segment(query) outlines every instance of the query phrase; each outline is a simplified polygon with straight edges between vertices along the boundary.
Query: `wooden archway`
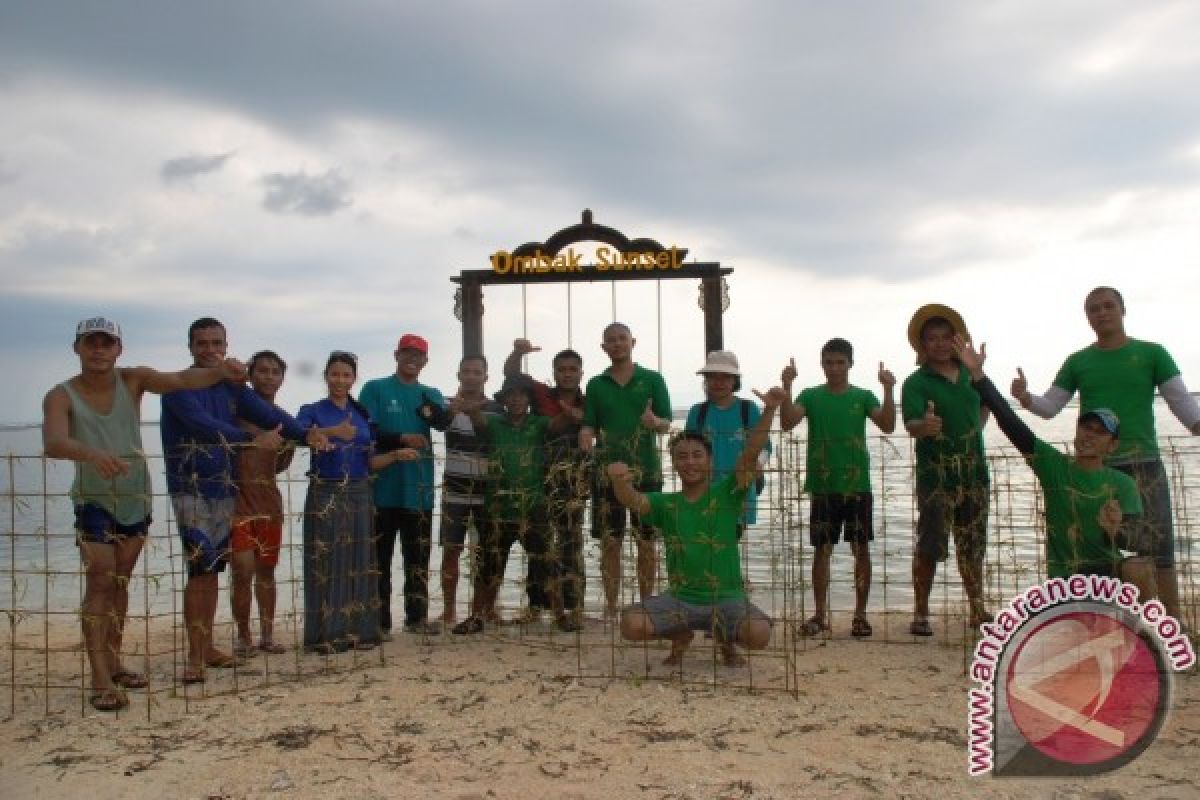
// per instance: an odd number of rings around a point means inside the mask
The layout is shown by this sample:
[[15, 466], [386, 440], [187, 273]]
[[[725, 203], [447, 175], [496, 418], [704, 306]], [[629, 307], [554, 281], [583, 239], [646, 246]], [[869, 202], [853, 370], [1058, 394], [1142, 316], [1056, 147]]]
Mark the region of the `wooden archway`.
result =
[[[462, 322], [463, 356], [483, 355], [483, 287], [487, 285], [507, 285], [636, 280], [692, 279], [700, 281], [700, 306], [703, 311], [705, 352], [723, 349], [723, 313], [728, 304], [727, 284], [724, 277], [734, 271], [715, 262], [684, 262], [688, 249], [675, 246], [665, 247], [656, 240], [645, 238], [632, 239], [612, 227], [596, 224], [591, 211], [584, 209], [580, 223], [563, 228], [541, 242], [527, 242], [509, 251], [499, 250], [491, 257], [492, 269], [464, 270], [450, 280], [458, 285], [455, 297], [455, 314]], [[604, 246], [597, 249], [595, 261], [585, 264], [571, 246], [582, 242], [597, 242]]]

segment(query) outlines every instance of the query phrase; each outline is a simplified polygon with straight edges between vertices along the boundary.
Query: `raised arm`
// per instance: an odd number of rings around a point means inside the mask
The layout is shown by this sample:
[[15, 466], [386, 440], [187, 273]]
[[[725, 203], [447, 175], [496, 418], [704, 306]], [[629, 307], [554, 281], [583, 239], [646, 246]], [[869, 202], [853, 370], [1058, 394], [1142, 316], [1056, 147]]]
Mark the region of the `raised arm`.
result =
[[880, 362], [879, 366], [878, 379], [883, 389], [884, 397], [882, 406], [870, 412], [871, 419], [884, 434], [891, 434], [895, 431], [896, 412], [894, 396], [894, 388], [896, 381], [894, 374], [885, 368], [884, 363]]
[[533, 352], [539, 352], [541, 348], [533, 345], [528, 339], [523, 338], [519, 338], [514, 340], [512, 351], [506, 359], [503, 366], [503, 375], [507, 378], [516, 378], [522, 374], [521, 363], [522, 358], [526, 355]]
[[803, 420], [806, 412], [804, 407], [793, 402], [793, 384], [797, 374], [794, 358], [790, 358], [789, 363], [781, 372], [781, 384], [787, 396], [780, 408], [780, 416], [781, 426], [784, 431], [790, 431]]
[[613, 490], [614, 495], [622, 505], [636, 512], [641, 516], [647, 516], [651, 510], [649, 499], [643, 494], [635, 489], [633, 485], [633, 475], [628, 465], [621, 462], [614, 462], [607, 467], [607, 471]]
[[1017, 377], [1013, 379], [1010, 388], [1010, 393], [1020, 404], [1024, 408], [1045, 419], [1050, 419], [1060, 413], [1074, 394], [1056, 385], [1052, 385], [1043, 395], [1032, 394], [1028, 389], [1028, 382], [1022, 368], [1017, 367]]
[[986, 357], [986, 345], [982, 343], [978, 352], [969, 341], [956, 334], [954, 344], [960, 360], [970, 374], [973, 386], [980, 395], [983, 405], [993, 413], [999, 426], [1013, 445], [1024, 455], [1029, 456], [1035, 452], [1036, 438], [1032, 431], [1018, 416], [984, 372], [983, 367]]
[[246, 379], [247, 371], [245, 365], [236, 359], [229, 358], [224, 360], [219, 367], [193, 367], [177, 372], [161, 372], [150, 367], [140, 366], [121, 370], [122, 376], [131, 379], [130, 386], [135, 396], [147, 391], [158, 394], [164, 394], [176, 391], [207, 388], [223, 380], [239, 383]]
[[759, 398], [763, 405], [763, 411], [757, 423], [750, 429], [746, 442], [734, 468], [738, 487], [744, 488], [753, 484], [757, 477], [758, 457], [767, 442], [776, 412], [788, 397], [787, 391], [780, 387], [774, 387], [764, 394], [754, 390], [754, 394]]

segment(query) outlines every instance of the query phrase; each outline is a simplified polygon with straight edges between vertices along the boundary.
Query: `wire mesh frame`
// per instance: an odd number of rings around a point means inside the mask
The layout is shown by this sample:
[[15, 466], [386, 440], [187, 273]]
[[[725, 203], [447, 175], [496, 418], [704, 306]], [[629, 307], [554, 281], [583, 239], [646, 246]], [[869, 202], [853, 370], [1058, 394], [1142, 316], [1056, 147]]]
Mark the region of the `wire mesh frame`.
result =
[[[682, 669], [664, 670], [656, 664], [663, 645], [622, 642], [615, 627], [592, 629], [580, 637], [558, 634], [545, 627], [514, 627], [487, 634], [487, 642], [508, 641], [561, 652], [565, 669], [578, 676], [609, 680], [635, 678], [795, 693], [799, 665], [814, 642], [799, 636], [797, 624], [807, 617], [811, 594], [809, 545], [805, 541], [807, 500], [802, 491], [803, 439], [777, 435], [759, 529], [746, 537], [742, 554], [753, 595], [776, 622], [772, 642], [765, 651], [751, 654], [748, 668], [740, 672], [720, 668], [713, 649], [698, 642]], [[6, 455], [8, 515], [6, 583], [8, 715], [52, 714], [75, 708], [86, 711], [87, 654], [77, 645], [79, 612], [63, 604], [63, 584], [75, 581], [75, 600], [82, 600], [82, 577], [76, 556], [71, 568], [61, 562], [75, 535], [61, 526], [66, 497], [50, 488], [49, 463], [40, 456]], [[386, 647], [376, 654], [323, 657], [303, 655], [299, 648], [215, 680], [200, 690], [176, 682], [187, 635], [178, 617], [183, 580], [176, 536], [154, 535], [135, 571], [137, 586], [128, 620], [126, 659], [152, 676], [146, 693], [133, 693], [135, 711], [149, 716], [178, 697], [186, 712], [197, 697], [238, 692], [279, 683], [307, 680], [328, 672], [387, 663]], [[993, 476], [986, 593], [990, 603], [1003, 602], [1044, 575], [1044, 507], [1023, 458], [1008, 448], [988, 450]], [[903, 479], [911, 470], [911, 451], [893, 439], [872, 437], [878, 507], [871, 613], [885, 622], [874, 641], [888, 643], [913, 641], [896, 623], [907, 621], [907, 555], [911, 550], [915, 512]], [[1200, 463], [1200, 451], [1194, 439], [1166, 439], [1162, 452], [1171, 477], [1180, 583], [1186, 624], [1196, 629], [1197, 591], [1191, 496], [1200, 489], [1184, 465]], [[303, 480], [281, 480], [287, 511], [289, 570], [277, 583], [292, 599], [277, 613], [277, 630], [290, 631], [294, 640], [303, 621], [298, 595], [303, 584], [296, 572], [298, 491]], [[961, 587], [952, 566], [940, 571], [937, 587], [939, 643], [962, 647], [965, 660], [972, 641], [961, 616]], [[855, 646], [845, 635], [844, 622], [853, 585], [837, 558], [830, 574], [830, 609], [839, 646]], [[504, 614], [524, 608], [520, 584], [528, 568], [523, 555], [510, 563]], [[625, 601], [633, 601], [633, 543], [629, 536], [622, 584]], [[19, 489], [17, 474], [31, 464], [40, 488]], [[230, 624], [220, 612], [218, 630], [222, 643], [232, 638]], [[41, 589], [41, 604], [27, 605], [21, 600], [36, 585]], [[593, 598], [587, 610], [596, 610], [594, 558], [589, 567]], [[470, 570], [462, 596], [471, 599]], [[154, 551], [166, 549], [164, 570]], [[20, 561], [33, 551], [41, 561]], [[174, 530], [168, 509], [166, 531]], [[444, 644], [461, 642], [446, 636]]]

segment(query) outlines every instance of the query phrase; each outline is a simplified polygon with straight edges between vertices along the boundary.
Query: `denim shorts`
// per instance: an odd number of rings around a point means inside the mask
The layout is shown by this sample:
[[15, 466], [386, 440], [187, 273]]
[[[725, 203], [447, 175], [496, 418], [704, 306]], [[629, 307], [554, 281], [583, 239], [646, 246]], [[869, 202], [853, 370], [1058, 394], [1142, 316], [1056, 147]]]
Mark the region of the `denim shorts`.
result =
[[738, 629], [743, 620], [764, 620], [770, 623], [770, 618], [746, 599], [729, 600], [711, 604], [694, 604], [683, 601], [669, 594], [655, 595], [630, 607], [643, 610], [650, 618], [657, 636], [666, 637], [689, 630], [710, 631], [723, 642], [736, 642]]
[[145, 537], [152, 520], [150, 516], [138, 522], [127, 524], [119, 523], [109, 511], [94, 503], [85, 503], [74, 507], [78, 542], [114, 544], [126, 537], [136, 536]]

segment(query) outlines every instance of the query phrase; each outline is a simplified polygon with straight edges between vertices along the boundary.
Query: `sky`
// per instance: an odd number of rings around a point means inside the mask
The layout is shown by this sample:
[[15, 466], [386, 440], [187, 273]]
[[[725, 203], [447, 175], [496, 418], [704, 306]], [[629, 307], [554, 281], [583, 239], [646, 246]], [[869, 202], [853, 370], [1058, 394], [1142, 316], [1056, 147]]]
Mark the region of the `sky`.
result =
[[[879, 361], [903, 379], [914, 367], [905, 329], [915, 308], [931, 301], [960, 310], [1002, 386], [1021, 365], [1035, 390], [1047, 387], [1065, 356], [1092, 340], [1081, 306], [1088, 288], [1113, 284], [1125, 293], [1130, 335], [1165, 343], [1194, 388], [1200, 388], [1200, 341], [1188, 323], [1200, 292], [1200, 48], [1200, 3], [1090, 0], [1046, 2], [463, 2], [77, 2], [0, 0], [0, 367], [9, 377], [0, 423], [37, 422], [44, 392], [79, 368], [69, 346], [78, 319], [106, 314], [125, 327], [124, 365], [187, 367], [186, 326], [198, 316], [218, 316], [228, 328], [231, 356], [275, 348], [293, 365], [279, 400], [290, 409], [323, 396], [319, 370], [332, 348], [359, 353], [361, 380], [389, 374], [397, 337], [417, 331], [432, 343], [424, 381], [452, 393], [462, 344], [451, 276], [486, 267], [492, 252], [543, 239], [592, 210], [598, 223], [689, 250], [689, 258], [731, 267], [724, 341], [741, 359], [747, 387], [768, 388], [794, 356], [801, 386], [820, 382], [819, 347], [834, 335], [855, 343], [855, 383], [876, 389]], [[632, 325], [640, 363], [663, 370], [677, 407], [699, 400], [704, 347], [696, 281], [565, 286], [486, 289], [485, 340], [494, 389], [514, 337], [526, 335], [545, 349], [527, 362], [535, 377], [549, 378], [549, 355], [570, 344], [583, 354], [588, 375], [604, 368], [599, 330], [614, 318]]]

